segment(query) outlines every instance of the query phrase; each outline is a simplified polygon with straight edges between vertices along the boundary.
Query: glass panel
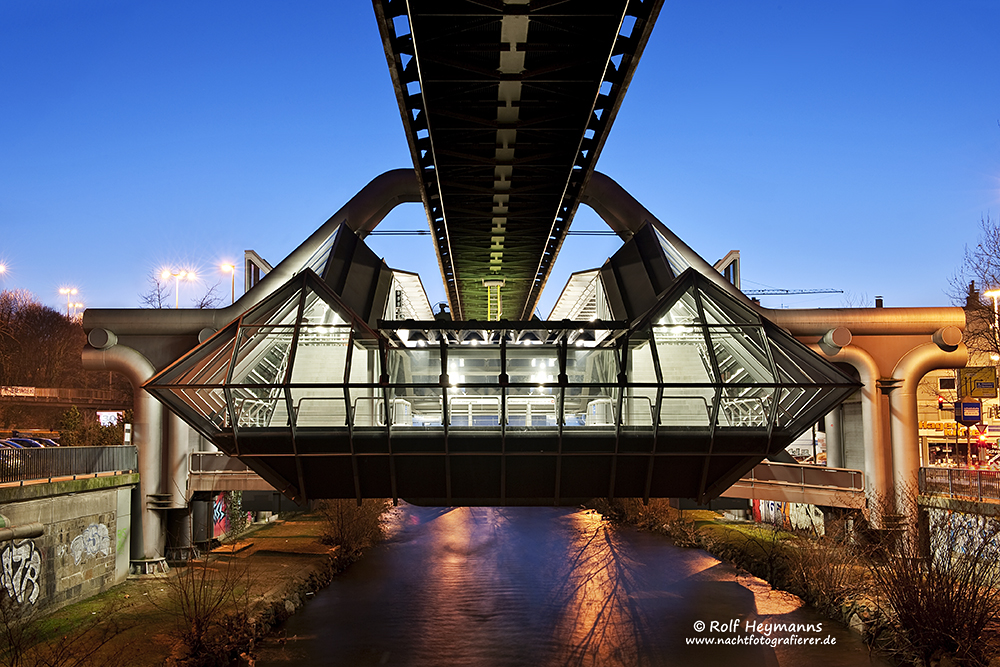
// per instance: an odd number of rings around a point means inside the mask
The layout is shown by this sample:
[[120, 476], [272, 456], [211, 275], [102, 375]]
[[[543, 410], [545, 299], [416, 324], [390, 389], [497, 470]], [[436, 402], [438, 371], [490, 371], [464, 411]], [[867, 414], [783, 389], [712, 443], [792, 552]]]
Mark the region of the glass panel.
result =
[[451, 385], [460, 387], [466, 385], [483, 384], [492, 386], [492, 395], [499, 395], [497, 391], [498, 377], [500, 373], [500, 351], [499, 346], [492, 346], [486, 347], [478, 345], [458, 348], [453, 347], [448, 349], [448, 374]]
[[824, 413], [819, 409], [823, 399], [829, 396], [830, 390], [822, 388], [795, 388], [781, 388], [777, 419], [777, 427], [799, 432], [805, 430], [816, 419]]
[[230, 390], [233, 403], [233, 412], [238, 428], [258, 428], [288, 425], [288, 418], [286, 402], [282, 390], [278, 387], [252, 387], [248, 388], [235, 388]]
[[501, 407], [501, 399], [498, 391], [496, 395], [488, 396], [462, 393], [461, 389], [452, 387], [448, 391], [449, 424], [453, 426], [482, 427], [499, 426]]
[[284, 324], [289, 325], [293, 324], [297, 313], [299, 300], [299, 290], [295, 284], [288, 284], [276, 293], [255, 306], [242, 317], [242, 324], [264, 325], [269, 324]]
[[326, 266], [332, 246], [337, 237], [339, 231], [341, 227], [337, 226], [333, 232], [307, 261], [303, 268], [311, 269], [318, 275], [322, 276]]
[[[373, 386], [378, 384], [380, 371], [377, 367], [378, 359], [376, 350], [369, 350], [356, 345], [351, 352], [351, 364], [349, 381], [352, 386], [348, 390], [352, 408], [353, 425], [360, 428], [369, 427], [385, 426], [384, 415], [385, 410], [383, 394], [380, 388]], [[348, 351], [345, 347], [345, 358]]]
[[[511, 346], [507, 350], [507, 371], [511, 385], [519, 384], [532, 385], [537, 388], [544, 384], [557, 382], [559, 373], [558, 354], [556, 347], [544, 346], [529, 346], [521, 348]], [[520, 387], [517, 394], [526, 394], [531, 393], [532, 387]]]
[[654, 336], [663, 382], [669, 385], [689, 385], [664, 387], [659, 406], [659, 422], [661, 426], [709, 427], [711, 422], [711, 408], [715, 395], [715, 381], [708, 349], [702, 327], [678, 324], [653, 327]]
[[197, 384], [223, 384], [226, 380], [234, 346], [237, 329], [235, 324], [230, 327], [228, 334], [224, 332], [215, 336], [197, 349], [197, 353], [185, 361], [170, 373], [163, 377], [157, 384], [176, 384], [180, 385]]
[[551, 388], [551, 387], [527, 393], [511, 391], [507, 398], [507, 429], [516, 429], [520, 427], [556, 427], [559, 396], [559, 387]]
[[717, 423], [721, 427], [752, 428], [767, 428], [770, 417], [772, 401], [775, 390], [771, 387], [754, 387], [750, 388], [725, 388], [720, 399], [720, 406]]
[[[343, 388], [318, 387], [314, 388], [290, 388], [295, 427], [299, 428], [322, 427], [334, 428], [347, 427], [347, 406]], [[359, 406], [360, 410], [370, 409], [374, 407], [371, 403]]]
[[668, 263], [675, 276], [679, 276], [685, 270], [691, 266], [673, 245], [658, 231], [656, 231], [657, 237], [665, 254]]
[[248, 326], [240, 328], [235, 366], [232, 377], [232, 384], [252, 384], [269, 385], [280, 384], [284, 382], [292, 339], [292, 327], [266, 327]]
[[302, 318], [300, 323], [304, 325], [342, 325], [347, 323], [319, 294], [308, 288], [306, 288], [305, 301]]
[[622, 425], [627, 426], [653, 426], [653, 407], [656, 393], [655, 389], [629, 389], [623, 397], [622, 410]]
[[[426, 348], [401, 348], [388, 350], [388, 371], [390, 383], [390, 396], [393, 424], [397, 426], [432, 427], [442, 427], [442, 390], [438, 385], [441, 372], [440, 348], [436, 347]], [[356, 349], [352, 366], [352, 377], [354, 373], [354, 361], [360, 360], [360, 351]], [[374, 354], [368, 356], [368, 363], [375, 363]], [[378, 373], [379, 369], [374, 369], [374, 373]]]
[[722, 382], [727, 384], [736, 383], [764, 383], [771, 384], [775, 381], [764, 346], [763, 334], [759, 327], [728, 327], [722, 328], [708, 327], [709, 334]]
[[464, 345], [460, 347], [451, 347], [448, 351], [448, 373], [450, 384], [448, 391], [449, 411], [449, 424], [454, 426], [481, 427], [499, 427], [501, 411], [501, 389], [498, 383], [498, 377], [500, 373], [500, 350], [498, 346]]
[[761, 320], [760, 316], [747, 308], [717, 286], [708, 282], [707, 279], [699, 279], [699, 292], [705, 314], [706, 322], [710, 324], [759, 324]]
[[350, 337], [350, 327], [319, 324], [311, 325], [304, 325], [300, 328], [290, 381], [294, 384], [342, 384], [345, 376], [347, 354]]
[[[634, 338], [630, 343], [628, 359], [628, 371], [627, 375], [629, 386], [622, 399], [622, 424], [626, 426], [653, 426], [653, 406], [656, 399], [656, 390], [655, 386], [658, 382], [652, 354], [652, 343], [648, 340], [642, 340], [637, 343]], [[655, 385], [647, 387], [635, 387], [636, 384]]]
[[203, 431], [213, 435], [229, 427], [229, 420], [225, 402], [225, 397], [222, 388], [172, 388], [162, 393], [156, 392], [167, 400], [172, 408], [200, 425]]
[[507, 428], [512, 429], [536, 427], [555, 427], [558, 404], [558, 388], [550, 386], [558, 382], [559, 368], [557, 347], [530, 345], [523, 348], [515, 347], [507, 347], [507, 369], [510, 385], [507, 392]]
[[[614, 414], [617, 408], [617, 387], [618, 365], [616, 350], [610, 348], [592, 349], [569, 348], [567, 352], [567, 378], [570, 386], [565, 390], [564, 422], [567, 427], [615, 426]], [[585, 384], [598, 386], [571, 386], [575, 384]]]
[[658, 325], [689, 325], [701, 323], [693, 290], [689, 290], [681, 295], [660, 318], [656, 323]]

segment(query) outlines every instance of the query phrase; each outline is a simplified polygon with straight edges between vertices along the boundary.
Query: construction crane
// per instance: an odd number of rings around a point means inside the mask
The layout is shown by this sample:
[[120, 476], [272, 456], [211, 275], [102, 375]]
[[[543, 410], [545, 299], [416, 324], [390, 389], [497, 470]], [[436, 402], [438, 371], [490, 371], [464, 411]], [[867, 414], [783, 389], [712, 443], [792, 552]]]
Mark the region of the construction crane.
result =
[[752, 296], [765, 295], [790, 295], [813, 294], [828, 294], [843, 293], [843, 290], [835, 289], [827, 289], [823, 288], [817, 289], [792, 289], [770, 288], [771, 289], [749, 290], [743, 290], [744, 294]]

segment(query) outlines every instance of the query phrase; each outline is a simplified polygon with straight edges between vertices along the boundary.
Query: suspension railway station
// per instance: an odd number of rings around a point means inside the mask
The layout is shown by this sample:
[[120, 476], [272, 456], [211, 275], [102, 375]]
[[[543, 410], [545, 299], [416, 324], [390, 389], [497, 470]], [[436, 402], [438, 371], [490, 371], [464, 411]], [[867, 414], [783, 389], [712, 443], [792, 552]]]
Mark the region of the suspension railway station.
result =
[[[132, 562], [162, 560], [169, 540], [183, 540], [207, 490], [268, 488], [299, 504], [315, 499], [387, 497], [428, 505], [573, 505], [593, 497], [688, 498], [703, 502], [723, 494], [830, 504], [864, 505], [866, 497], [915, 481], [921, 464], [917, 433], [916, 385], [929, 370], [965, 366], [964, 313], [960, 308], [876, 308], [773, 311], [762, 307], [739, 291], [738, 263], [708, 263], [610, 177], [594, 169], [659, 12], [663, 0], [577, 2], [375, 0], [374, 7], [413, 165], [378, 175], [286, 258], [263, 272], [233, 306], [216, 310], [87, 309], [85, 366], [124, 373], [135, 388], [135, 431], [140, 479], [132, 510]], [[420, 276], [382, 262], [364, 240], [395, 205], [422, 201], [437, 251], [441, 276]], [[579, 205], [591, 206], [619, 236], [601, 267], [581, 267], [564, 287], [547, 320], [531, 317]], [[789, 484], [778, 474], [786, 445], [825, 419], [829, 468], [793, 472], [802, 483]], [[450, 314], [433, 313], [421, 280], [444, 280]]]

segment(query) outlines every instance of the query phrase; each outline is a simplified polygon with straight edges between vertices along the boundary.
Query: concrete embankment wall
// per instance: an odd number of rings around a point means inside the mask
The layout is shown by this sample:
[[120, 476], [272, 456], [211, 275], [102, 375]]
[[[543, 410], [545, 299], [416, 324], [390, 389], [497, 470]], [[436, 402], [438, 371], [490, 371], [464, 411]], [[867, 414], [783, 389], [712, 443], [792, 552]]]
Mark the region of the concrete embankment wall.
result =
[[130, 501], [132, 489], [138, 482], [137, 473], [14, 486], [0, 487], [0, 514], [7, 518], [7, 525], [16, 529], [41, 523], [41, 536], [34, 530], [31, 536], [0, 541], [0, 597], [29, 613], [48, 612], [97, 594], [126, 579], [129, 571], [129, 541], [131, 528]]

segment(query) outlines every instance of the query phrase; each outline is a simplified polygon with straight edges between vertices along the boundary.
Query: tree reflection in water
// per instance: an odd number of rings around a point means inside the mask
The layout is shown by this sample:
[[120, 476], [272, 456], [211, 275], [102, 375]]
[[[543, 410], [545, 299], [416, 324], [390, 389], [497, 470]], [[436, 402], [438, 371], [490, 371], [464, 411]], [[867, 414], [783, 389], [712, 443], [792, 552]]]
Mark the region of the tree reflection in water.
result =
[[396, 514], [397, 525], [388, 543], [370, 552], [323, 591], [284, 627], [288, 642], [262, 649], [258, 666], [296, 664], [349, 666], [394, 665], [413, 667], [472, 666], [654, 667], [697, 664], [701, 667], [820, 665], [838, 667], [870, 664], [865, 646], [845, 629], [829, 628], [839, 636], [836, 647], [689, 646], [695, 621], [738, 619], [821, 621], [795, 597], [771, 592], [765, 582], [748, 578], [702, 551], [674, 547], [660, 536], [611, 525], [595, 512], [558, 508], [427, 508], [404, 506]]
[[618, 532], [599, 514], [591, 512], [576, 512], [566, 517], [575, 536], [567, 545], [567, 552], [562, 571], [553, 592], [553, 606], [563, 611], [557, 626], [557, 637], [568, 645], [565, 665], [643, 665], [642, 656], [650, 644], [651, 634], [654, 630], [637, 602], [646, 588], [641, 579], [641, 569]]

